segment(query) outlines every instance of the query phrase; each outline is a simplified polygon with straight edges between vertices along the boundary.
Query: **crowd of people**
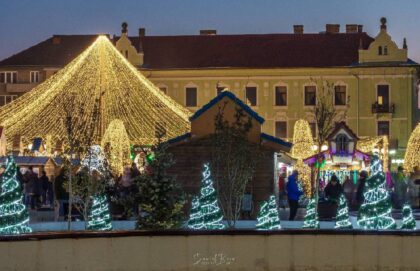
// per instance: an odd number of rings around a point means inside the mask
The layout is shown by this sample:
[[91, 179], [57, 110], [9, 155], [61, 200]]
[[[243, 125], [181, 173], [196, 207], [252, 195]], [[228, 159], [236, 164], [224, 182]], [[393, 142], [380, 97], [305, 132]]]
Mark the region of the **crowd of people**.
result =
[[[354, 183], [347, 175], [341, 183], [339, 179], [334, 173], [330, 178], [324, 189], [319, 193], [321, 201], [331, 203], [337, 205], [342, 194], [344, 195], [351, 210], [357, 210], [364, 201], [364, 188], [369, 173], [363, 170], [359, 172], [357, 183]], [[392, 203], [394, 208], [401, 208], [406, 202], [412, 206], [418, 207], [419, 203], [419, 192], [415, 184], [420, 182], [420, 174], [412, 174], [409, 176], [405, 175], [402, 167], [399, 167], [397, 173], [390, 178], [392, 181], [387, 184], [387, 189], [391, 196]], [[279, 194], [279, 201], [281, 206], [289, 205], [289, 220], [295, 220], [299, 205], [299, 201], [304, 193], [299, 186], [299, 172], [295, 170], [286, 178], [284, 173], [280, 174], [278, 182]]]

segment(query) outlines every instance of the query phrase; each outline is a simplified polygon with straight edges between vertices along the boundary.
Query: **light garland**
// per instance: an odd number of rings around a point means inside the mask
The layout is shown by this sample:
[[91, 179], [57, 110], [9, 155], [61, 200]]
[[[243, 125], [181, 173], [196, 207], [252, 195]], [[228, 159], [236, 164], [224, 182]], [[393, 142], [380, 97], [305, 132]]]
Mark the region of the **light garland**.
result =
[[409, 172], [414, 172], [417, 166], [418, 170], [420, 170], [420, 122], [413, 131], [410, 136], [405, 154], [404, 161], [404, 169]]
[[349, 218], [348, 208], [346, 199], [344, 195], [342, 194], [341, 194], [339, 199], [339, 203], [337, 209], [336, 219], [335, 228], [338, 229], [350, 229], [352, 228], [352, 224]]
[[304, 222], [302, 228], [306, 228], [317, 229], [320, 227], [319, 221], [318, 214], [316, 211], [316, 202], [315, 197], [314, 197], [310, 199], [306, 208], [306, 214], [304, 218]]
[[374, 152], [371, 163], [371, 170], [372, 174], [366, 181], [364, 189], [365, 189], [364, 196], [365, 199], [358, 212], [358, 223], [361, 228], [370, 230], [393, 229], [397, 226], [391, 215], [392, 207], [389, 195], [385, 188], [386, 180], [385, 176], [382, 170], [382, 165], [377, 153]]
[[293, 142], [293, 146], [291, 150], [291, 154], [293, 158], [300, 159], [304, 159], [309, 157], [315, 154], [313, 148], [314, 144], [313, 137], [308, 121], [302, 119], [298, 119], [294, 125]]
[[[115, 119], [119, 119], [128, 124], [127, 131], [130, 141], [134, 144], [152, 144], [157, 141], [155, 131], [157, 126], [165, 128], [167, 138], [175, 137], [190, 131], [190, 123], [188, 119], [191, 113], [157, 88], [120, 54], [106, 36], [99, 36], [96, 41], [75, 59], [47, 80], [11, 103], [1, 107], [0, 112], [1, 125], [5, 127], [6, 135], [10, 145], [15, 136], [21, 136], [26, 146], [35, 137], [45, 138], [51, 134], [54, 142], [66, 140], [66, 126], [64, 120], [66, 113], [70, 110], [72, 117], [72, 125], [75, 129], [75, 140], [85, 142], [90, 130], [94, 129], [94, 143], [98, 143], [106, 127]], [[94, 122], [92, 117], [99, 100], [99, 121]]]
[[407, 204], [406, 203], [403, 207], [402, 211], [403, 219], [401, 229], [408, 230], [415, 230], [416, 228], [416, 222], [413, 216], [411, 207]]
[[188, 228], [190, 229], [197, 230], [203, 228], [202, 217], [200, 210], [200, 204], [199, 199], [198, 197], [194, 197], [192, 201], [192, 205], [188, 222]]
[[271, 195], [268, 202], [263, 202], [261, 206], [260, 211], [257, 218], [257, 222], [256, 229], [261, 230], [274, 230], [281, 229], [280, 221], [279, 216], [278, 209], [275, 197], [274, 195]]
[[223, 216], [221, 211], [218, 205], [218, 200], [217, 196], [216, 191], [213, 186], [213, 182], [211, 178], [210, 168], [208, 163], [204, 164], [203, 178], [201, 183], [200, 200], [199, 198], [200, 206], [200, 210], [202, 218], [202, 229], [224, 229], [225, 225], [222, 222]]
[[106, 131], [102, 140], [102, 148], [104, 149], [111, 167], [115, 174], [122, 174], [124, 166], [130, 164], [130, 142], [124, 123], [120, 120], [115, 119], [111, 122]]
[[372, 153], [376, 147], [382, 147], [383, 151], [381, 157], [382, 155], [383, 165], [383, 170], [388, 173], [389, 167], [388, 169], [389, 157], [389, 141], [387, 136], [378, 136], [376, 137], [369, 137], [357, 140], [357, 149], [365, 153]]
[[306, 197], [310, 197], [312, 193], [311, 184], [311, 168], [307, 165], [300, 159], [298, 159], [298, 160], [294, 166], [294, 169], [298, 171], [299, 175], [300, 184]]
[[109, 211], [107, 199], [105, 195], [98, 195], [92, 197], [93, 205], [92, 203], [91, 212], [89, 218], [88, 227], [87, 225], [88, 230], [104, 231], [108, 231], [112, 230], [111, 217]]
[[6, 163], [6, 169], [3, 174], [2, 178], [0, 200], [0, 234], [13, 234], [15, 235], [23, 233], [29, 233], [33, 230], [27, 225], [29, 222], [29, 216], [26, 207], [23, 203], [23, 198], [22, 189], [17, 179], [17, 167], [12, 156], [8, 156]]

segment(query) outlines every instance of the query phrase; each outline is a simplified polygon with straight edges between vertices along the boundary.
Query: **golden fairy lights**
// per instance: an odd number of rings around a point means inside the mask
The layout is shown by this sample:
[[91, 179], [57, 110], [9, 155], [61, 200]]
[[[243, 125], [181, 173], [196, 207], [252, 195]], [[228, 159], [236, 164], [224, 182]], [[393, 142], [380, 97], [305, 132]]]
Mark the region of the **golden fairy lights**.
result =
[[388, 165], [389, 161], [389, 144], [388, 137], [386, 136], [378, 136], [376, 137], [369, 137], [361, 139], [358, 140], [357, 145], [357, 149], [365, 153], [371, 153], [376, 148], [378, 148], [380, 152], [383, 164], [383, 171], [386, 172], [390, 169]]
[[[105, 36], [99, 36], [95, 42], [80, 55], [65, 67], [43, 83], [13, 102], [0, 109], [0, 119], [1, 125], [6, 127], [7, 140], [12, 141], [15, 136], [21, 136], [24, 141], [29, 142], [36, 137], [41, 137], [45, 139], [48, 135], [52, 135], [52, 141], [56, 142], [66, 138], [66, 127], [64, 121], [66, 114], [70, 110], [72, 117], [72, 125], [77, 128], [76, 134], [77, 140], [83, 140], [91, 129], [95, 129], [94, 141], [99, 143], [106, 127], [115, 119], [119, 119], [125, 124], [129, 140], [136, 144], [152, 144], [155, 140], [155, 134], [156, 126], [164, 127], [167, 137], [174, 137], [189, 131], [190, 127], [188, 119], [190, 112], [163, 93], [147, 79], [121, 55]], [[94, 106], [99, 103], [100, 111], [99, 121], [93, 123]]]
[[417, 124], [416, 128], [415, 128], [411, 134], [408, 142], [404, 160], [404, 169], [409, 172], [414, 172], [417, 166], [420, 170], [420, 124]]
[[111, 167], [112, 171], [116, 174], [122, 174], [124, 165], [129, 164], [130, 156], [129, 158], [130, 150], [130, 143], [124, 124], [121, 120], [116, 119], [111, 122], [106, 131], [102, 140], [102, 147], [106, 155]]
[[298, 171], [299, 173], [299, 178], [302, 182], [303, 189], [304, 193], [307, 197], [310, 197], [311, 195], [311, 168], [300, 159], [299, 159], [294, 166], [294, 169]]

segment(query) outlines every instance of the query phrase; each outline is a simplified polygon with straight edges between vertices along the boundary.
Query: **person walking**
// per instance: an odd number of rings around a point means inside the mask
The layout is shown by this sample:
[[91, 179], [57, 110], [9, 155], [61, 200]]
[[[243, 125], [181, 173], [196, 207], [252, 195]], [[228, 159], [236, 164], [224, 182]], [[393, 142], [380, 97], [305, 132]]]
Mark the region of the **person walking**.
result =
[[395, 187], [395, 191], [397, 200], [397, 207], [400, 208], [406, 203], [407, 199], [407, 179], [404, 173], [402, 165], [398, 167], [397, 178]]
[[364, 200], [364, 189], [367, 177], [368, 177], [367, 171], [362, 170], [359, 175], [357, 190], [356, 198], [358, 207], [359, 207], [363, 204]]
[[289, 207], [290, 209], [289, 220], [292, 221], [294, 220], [297, 213], [298, 207], [298, 202], [299, 198], [303, 193], [304, 192], [300, 191], [297, 184], [298, 176], [299, 175], [297, 170], [294, 170], [290, 176], [288, 177], [288, 181], [286, 187], [288, 198]]
[[54, 192], [56, 196], [56, 207], [55, 209], [57, 210], [55, 219], [56, 221], [61, 220], [62, 217], [64, 219], [66, 203], [68, 205], [69, 198], [69, 194], [63, 186], [63, 185], [67, 178], [66, 176], [67, 172], [64, 167], [62, 168], [59, 174], [55, 179], [54, 188]]

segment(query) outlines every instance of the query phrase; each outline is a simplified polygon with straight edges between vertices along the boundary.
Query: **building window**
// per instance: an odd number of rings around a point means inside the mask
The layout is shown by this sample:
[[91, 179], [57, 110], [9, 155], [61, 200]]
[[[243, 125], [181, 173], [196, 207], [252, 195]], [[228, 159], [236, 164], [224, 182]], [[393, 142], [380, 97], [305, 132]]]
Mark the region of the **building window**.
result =
[[0, 95], [0, 106], [6, 105], [7, 104], [11, 102], [17, 98], [19, 96], [15, 95]]
[[382, 46], [379, 46], [378, 49], [378, 55], [382, 55]]
[[246, 87], [246, 96], [247, 104], [251, 106], [257, 106], [257, 87]]
[[17, 83], [17, 72], [15, 71], [8, 71], [4, 72], [0, 72], [0, 83]]
[[309, 123], [309, 124], [313, 139], [314, 138], [316, 138], [316, 123], [314, 122], [313, 122]]
[[128, 50], [125, 50], [125, 56], [128, 60]]
[[384, 55], [388, 55], [388, 51], [387, 46], [384, 46], [384, 53], [383, 51]]
[[378, 136], [382, 136], [385, 135], [389, 137], [390, 133], [389, 121], [378, 121], [377, 126], [377, 134]]
[[316, 86], [305, 86], [304, 93], [304, 98], [305, 106], [315, 106], [316, 104]]
[[337, 106], [342, 106], [346, 105], [346, 86], [335, 86], [334, 89], [334, 104]]
[[287, 138], [287, 122], [285, 121], [276, 121], [275, 124], [275, 136], [278, 138]]
[[186, 106], [189, 107], [196, 107], [197, 105], [197, 88], [195, 87], [187, 87], [186, 90]]
[[278, 106], [287, 106], [287, 87], [285, 86], [276, 86], [275, 89], [275, 105]]
[[348, 151], [348, 146], [349, 140], [346, 135], [342, 134], [341, 134], [337, 136], [336, 141], [336, 152], [339, 153], [347, 153]]
[[38, 83], [39, 81], [39, 71], [30, 71], [30, 83]]
[[167, 94], [167, 87], [163, 86], [159, 87], [159, 89], [165, 94]]
[[382, 105], [387, 106], [389, 105], [389, 85], [378, 85], [377, 88], [377, 101], [378, 105]]

